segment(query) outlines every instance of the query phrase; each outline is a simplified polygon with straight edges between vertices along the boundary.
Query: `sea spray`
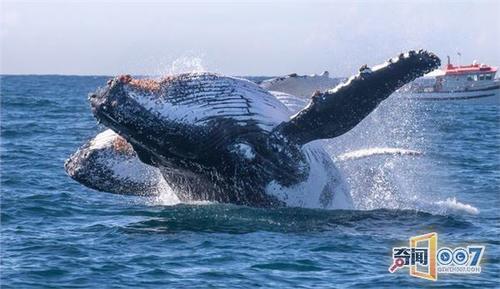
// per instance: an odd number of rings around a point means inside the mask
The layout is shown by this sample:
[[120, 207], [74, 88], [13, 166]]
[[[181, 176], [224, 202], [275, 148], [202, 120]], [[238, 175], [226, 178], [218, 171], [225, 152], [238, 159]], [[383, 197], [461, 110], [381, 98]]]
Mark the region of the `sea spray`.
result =
[[427, 112], [420, 108], [421, 102], [407, 100], [403, 100], [396, 94], [385, 101], [370, 115], [355, 128], [341, 137], [326, 141], [330, 153], [349, 184], [355, 208], [360, 210], [393, 209], [418, 210], [438, 214], [458, 213], [463, 212], [476, 215], [480, 210], [470, 205], [461, 203], [453, 197], [436, 194], [434, 187], [445, 187], [440, 179], [429, 179], [427, 172], [439, 169], [426, 154], [429, 143], [432, 141], [421, 136], [424, 129], [421, 120], [427, 117]]
[[203, 58], [199, 56], [183, 56], [174, 60], [171, 65], [168, 73], [170, 74], [174, 74], [194, 72], [202, 72], [207, 71], [203, 63]]
[[151, 71], [149, 76], [159, 78], [171, 75], [184, 73], [199, 72], [203, 72], [208, 71], [202, 54], [197, 54], [191, 53], [182, 55], [172, 60], [166, 61], [159, 61]]

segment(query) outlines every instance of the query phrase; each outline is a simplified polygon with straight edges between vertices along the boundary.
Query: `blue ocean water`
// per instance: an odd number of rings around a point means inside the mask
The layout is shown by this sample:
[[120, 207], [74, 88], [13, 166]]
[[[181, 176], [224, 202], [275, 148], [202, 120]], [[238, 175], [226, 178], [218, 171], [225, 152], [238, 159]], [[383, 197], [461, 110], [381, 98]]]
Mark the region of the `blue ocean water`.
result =
[[[119, 196], [93, 191], [71, 180], [64, 172], [63, 161], [82, 144], [101, 130], [91, 115], [86, 98], [88, 93], [105, 83], [108, 77], [53, 76], [1, 76], [1, 284], [3, 288], [56, 287], [136, 287], [240, 288], [257, 287], [300, 288], [415, 288], [419, 287], [460, 288], [494, 288], [499, 286], [499, 267], [500, 120], [499, 107], [462, 104], [424, 102], [412, 105], [411, 110], [381, 109], [374, 115], [374, 123], [362, 126], [352, 137], [333, 143], [332, 154], [346, 145], [359, 148], [378, 142], [389, 134], [396, 136], [390, 145], [414, 146], [425, 153], [417, 159], [396, 159], [359, 162], [343, 169], [350, 175], [358, 211], [328, 211], [317, 209], [262, 209], [216, 204], [166, 206], [162, 203], [140, 198]], [[390, 275], [391, 247], [407, 245], [410, 236], [437, 231], [440, 244], [451, 247], [478, 244], [486, 246], [480, 275], [440, 275], [436, 282], [410, 277], [405, 269]], [[365, 185], [360, 179], [364, 170], [374, 176]]]

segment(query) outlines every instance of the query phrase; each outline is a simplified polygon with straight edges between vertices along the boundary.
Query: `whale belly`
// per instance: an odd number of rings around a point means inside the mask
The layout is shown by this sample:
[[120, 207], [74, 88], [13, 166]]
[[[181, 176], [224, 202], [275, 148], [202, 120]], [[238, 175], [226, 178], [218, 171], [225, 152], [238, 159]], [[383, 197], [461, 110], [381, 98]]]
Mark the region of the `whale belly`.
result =
[[282, 186], [275, 181], [270, 182], [266, 187], [266, 193], [277, 198], [288, 206], [293, 207], [336, 209], [353, 209], [353, 204], [348, 185], [328, 154], [322, 148], [323, 141], [316, 141], [311, 143], [304, 145], [302, 149], [305, 155], [310, 168], [309, 176], [305, 181], [288, 187]]

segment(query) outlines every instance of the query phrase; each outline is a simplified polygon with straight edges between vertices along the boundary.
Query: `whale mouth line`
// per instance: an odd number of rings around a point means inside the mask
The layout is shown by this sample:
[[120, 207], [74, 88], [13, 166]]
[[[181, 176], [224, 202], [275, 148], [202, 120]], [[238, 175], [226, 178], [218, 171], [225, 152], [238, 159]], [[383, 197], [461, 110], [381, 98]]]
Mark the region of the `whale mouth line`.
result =
[[133, 143], [136, 145], [140, 146], [142, 149], [146, 150], [151, 153], [157, 155], [156, 153], [140, 142], [135, 139], [130, 133], [127, 133], [128, 129], [127, 129], [120, 125], [120, 123], [114, 118], [108, 114], [104, 112], [100, 112], [98, 118], [105, 126], [111, 129], [120, 136], [124, 138], [127, 142]]
[[150, 154], [155, 158], [163, 162], [167, 163], [168, 161], [166, 158], [156, 151], [135, 138], [130, 132], [129, 134], [129, 129], [121, 125], [118, 120], [106, 113], [101, 111], [99, 114], [98, 119], [108, 128], [112, 130], [131, 144], [135, 151], [137, 152], [137, 147], [139, 147], [142, 151], [146, 151]]
[[104, 112], [100, 111], [95, 113], [96, 118], [104, 125], [109, 128], [116, 132], [118, 134], [123, 137], [121, 128], [119, 130], [120, 125], [118, 121], [115, 118]]

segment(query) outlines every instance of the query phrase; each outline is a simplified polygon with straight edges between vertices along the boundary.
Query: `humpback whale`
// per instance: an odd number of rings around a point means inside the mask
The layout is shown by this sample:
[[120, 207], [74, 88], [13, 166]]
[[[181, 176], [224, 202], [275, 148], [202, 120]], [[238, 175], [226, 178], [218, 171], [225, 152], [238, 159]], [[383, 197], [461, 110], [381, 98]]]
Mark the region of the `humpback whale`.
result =
[[308, 98], [316, 91], [323, 91], [334, 87], [340, 83], [340, 79], [330, 78], [328, 70], [319, 75], [315, 74], [311, 75], [299, 75], [294, 73], [284, 76], [264, 80], [259, 85], [263, 88], [269, 91], [275, 91], [289, 94], [295, 96], [295, 97]]
[[[161, 178], [170, 186], [181, 201], [204, 200], [263, 207], [290, 206], [336, 208], [348, 208], [352, 206], [348, 189], [331, 159], [318, 140], [332, 138], [341, 135], [354, 127], [394, 91], [406, 83], [438, 67], [440, 61], [434, 54], [421, 50], [402, 54], [375, 68], [361, 67], [360, 72], [335, 88], [315, 93], [307, 105], [295, 114], [282, 103], [277, 96], [249, 81], [211, 73], [190, 73], [171, 76], [158, 80], [141, 80], [126, 76], [117, 77], [89, 97], [93, 113], [98, 121], [114, 131], [130, 145], [128, 151], [130, 156], [137, 157], [144, 166], [162, 174]], [[97, 186], [69, 174], [85, 185], [101, 190], [122, 193], [104, 186], [99, 181]], [[84, 157], [72, 157], [66, 164], [67, 171], [78, 163], [72, 160], [89, 160]], [[114, 149], [120, 154], [128, 152]]]

